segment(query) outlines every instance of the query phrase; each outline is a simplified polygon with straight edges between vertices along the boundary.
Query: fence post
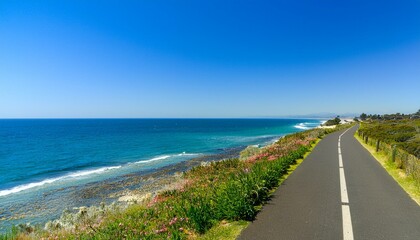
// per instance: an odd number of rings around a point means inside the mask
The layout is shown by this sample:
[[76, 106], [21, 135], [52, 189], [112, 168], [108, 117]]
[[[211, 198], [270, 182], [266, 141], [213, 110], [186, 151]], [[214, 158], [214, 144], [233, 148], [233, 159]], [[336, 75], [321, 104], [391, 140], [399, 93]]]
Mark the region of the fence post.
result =
[[380, 142], [379, 138], [376, 143], [376, 152], [380, 151], [379, 150]]
[[392, 154], [391, 158], [392, 162], [395, 162], [396, 152], [396, 145], [393, 145], [392, 148]]

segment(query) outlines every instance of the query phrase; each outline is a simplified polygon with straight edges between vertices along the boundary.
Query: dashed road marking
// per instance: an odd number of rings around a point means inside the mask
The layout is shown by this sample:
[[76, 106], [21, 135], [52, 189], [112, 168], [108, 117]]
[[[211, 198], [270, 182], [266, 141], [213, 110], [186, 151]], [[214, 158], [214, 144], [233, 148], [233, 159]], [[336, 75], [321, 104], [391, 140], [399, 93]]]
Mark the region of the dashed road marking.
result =
[[346, 240], [354, 240], [352, 225], [350, 209], [348, 196], [345, 176], [342, 156], [341, 149], [341, 137], [351, 128], [349, 128], [339, 136], [338, 141], [338, 151], [339, 165], [340, 185], [341, 199], [342, 207], [342, 211], [343, 233], [343, 239]]
[[348, 205], [342, 205], [343, 226], [343, 239], [346, 240], [353, 240], [353, 232], [351, 219], [350, 208]]

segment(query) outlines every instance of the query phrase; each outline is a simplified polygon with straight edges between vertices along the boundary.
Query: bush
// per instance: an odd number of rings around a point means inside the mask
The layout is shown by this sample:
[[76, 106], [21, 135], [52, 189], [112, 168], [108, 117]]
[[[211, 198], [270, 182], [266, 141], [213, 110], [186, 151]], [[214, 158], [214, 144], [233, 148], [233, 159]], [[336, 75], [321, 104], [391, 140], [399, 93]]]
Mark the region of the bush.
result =
[[418, 133], [420, 126], [420, 119], [404, 119], [402, 120], [393, 120], [364, 122], [359, 129], [359, 135], [364, 138], [364, 141], [369, 144], [377, 147], [377, 151], [381, 151], [388, 156], [390, 161], [395, 163], [396, 168], [404, 169], [407, 176], [411, 176], [417, 184], [420, 184], [420, 163], [419, 159], [420, 155], [420, 133]]
[[337, 117], [336, 118], [328, 120], [328, 121], [323, 124], [326, 126], [328, 126], [339, 125], [341, 121], [341, 119]]
[[403, 120], [394, 120], [380, 121], [364, 122], [359, 129], [359, 133], [370, 138], [378, 139], [379, 140], [392, 145], [395, 145], [399, 148], [412, 154], [418, 158], [420, 158], [420, 133], [418, 129], [420, 129], [420, 119], [415, 119], [411, 120], [405, 119]]

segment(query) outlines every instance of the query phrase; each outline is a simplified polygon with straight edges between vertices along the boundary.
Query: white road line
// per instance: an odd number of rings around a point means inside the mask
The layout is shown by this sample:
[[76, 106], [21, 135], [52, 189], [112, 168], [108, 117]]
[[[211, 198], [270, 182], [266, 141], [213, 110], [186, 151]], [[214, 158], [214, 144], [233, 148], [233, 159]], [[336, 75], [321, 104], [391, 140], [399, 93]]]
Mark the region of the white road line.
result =
[[348, 131], [353, 127], [351, 127], [345, 131], [339, 136], [339, 141], [341, 137], [342, 136]]
[[343, 155], [339, 154], [339, 168], [343, 168], [343, 165], [342, 156]]
[[347, 205], [342, 205], [342, 211], [343, 229], [343, 239], [346, 240], [352, 240], [354, 239], [353, 234], [352, 224], [351, 220], [350, 207]]
[[346, 183], [344, 172], [344, 168], [339, 168], [340, 177], [340, 181], [341, 197], [341, 202], [347, 204], [349, 203], [348, 196], [347, 192]]
[[349, 128], [339, 136], [338, 141], [338, 150], [339, 164], [340, 186], [341, 195], [342, 209], [343, 234], [343, 239], [346, 240], [352, 240], [354, 239], [352, 226], [351, 215], [350, 211], [348, 195], [344, 170], [341, 148], [340, 141], [341, 143], [341, 137], [351, 128]]

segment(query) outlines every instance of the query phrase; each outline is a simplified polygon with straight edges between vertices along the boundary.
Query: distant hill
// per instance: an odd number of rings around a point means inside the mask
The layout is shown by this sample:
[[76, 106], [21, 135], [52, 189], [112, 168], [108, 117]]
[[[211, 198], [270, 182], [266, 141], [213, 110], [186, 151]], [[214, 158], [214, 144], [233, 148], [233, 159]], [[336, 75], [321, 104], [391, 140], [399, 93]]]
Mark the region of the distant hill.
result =
[[359, 115], [360, 114], [354, 113], [348, 113], [340, 114], [336, 113], [320, 112], [322, 113], [318, 113], [299, 115], [294, 115], [282, 116], [285, 118], [327, 118], [325, 119], [335, 118], [336, 116], [340, 116], [340, 118], [352, 118]]

